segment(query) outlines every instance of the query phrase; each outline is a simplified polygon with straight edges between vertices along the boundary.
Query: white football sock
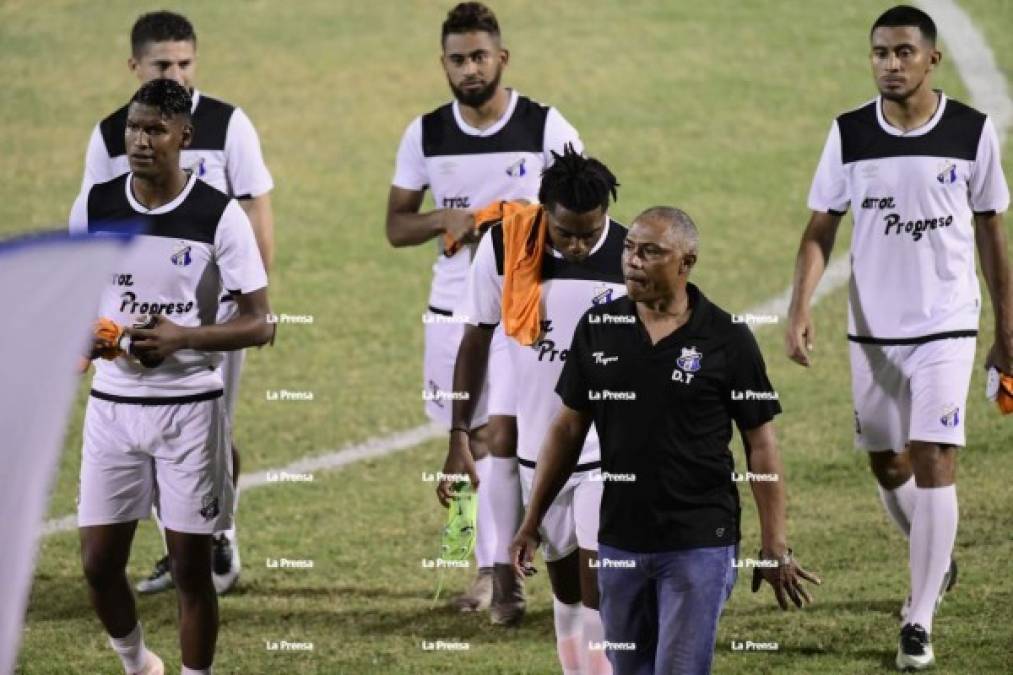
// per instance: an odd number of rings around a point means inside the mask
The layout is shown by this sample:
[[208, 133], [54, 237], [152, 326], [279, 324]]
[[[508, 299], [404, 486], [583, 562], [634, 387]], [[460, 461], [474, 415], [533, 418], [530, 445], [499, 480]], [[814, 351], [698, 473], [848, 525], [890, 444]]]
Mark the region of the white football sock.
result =
[[488, 486], [491, 464], [490, 456], [475, 461], [475, 466], [479, 481], [477, 493], [478, 502], [477, 513], [475, 556], [476, 562], [479, 568], [492, 567], [494, 562], [494, 553], [496, 545], [496, 526]]
[[126, 673], [135, 673], [143, 669], [147, 660], [147, 651], [143, 639], [143, 632], [139, 621], [132, 631], [125, 636], [120, 638], [110, 637], [110, 644], [120, 658]]
[[592, 643], [598, 646], [603, 644], [605, 640], [603, 624], [598, 610], [581, 605], [581, 610], [583, 629], [582, 651], [584, 659], [582, 664], [583, 672], [589, 675], [611, 675], [612, 667], [603, 648], [591, 648]]
[[521, 492], [517, 457], [505, 458], [492, 456], [490, 460], [491, 464], [488, 474], [488, 486], [485, 493], [490, 506], [495, 527], [496, 540], [493, 558], [494, 563], [511, 564], [509, 549], [522, 518]]
[[563, 675], [581, 675], [582, 651], [581, 647], [582, 637], [582, 616], [580, 603], [565, 604], [553, 596], [553, 609], [557, 651], [562, 669]]
[[209, 666], [208, 668], [200, 669], [191, 669], [184, 665], [181, 665], [181, 675], [213, 675], [213, 666]]
[[917, 489], [913, 475], [908, 481], [893, 490], [889, 490], [877, 484], [881, 500], [887, 512], [906, 538], [909, 538], [917, 497]]
[[958, 505], [955, 484], [946, 487], [917, 488], [917, 504], [912, 522], [909, 548], [912, 592], [911, 608], [906, 620], [910, 624], [920, 624], [931, 634], [933, 616], [937, 599], [946, 573], [950, 565], [958, 523]]

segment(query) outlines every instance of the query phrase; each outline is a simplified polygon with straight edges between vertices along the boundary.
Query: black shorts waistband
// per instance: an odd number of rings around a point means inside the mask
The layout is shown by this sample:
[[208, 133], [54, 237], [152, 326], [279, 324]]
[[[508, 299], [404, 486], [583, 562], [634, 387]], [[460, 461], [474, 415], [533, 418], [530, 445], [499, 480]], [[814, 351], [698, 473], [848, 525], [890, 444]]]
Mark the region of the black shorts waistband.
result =
[[97, 399], [118, 403], [149, 406], [156, 405], [175, 405], [212, 400], [223, 397], [223, 389], [182, 396], [168, 397], [132, 397], [109, 394], [92, 389], [89, 395]]
[[868, 336], [857, 336], [849, 334], [847, 336], [849, 341], [861, 344], [868, 344], [888, 346], [895, 345], [916, 345], [938, 340], [958, 338], [976, 337], [978, 334], [978, 330], [957, 330], [907, 338], [883, 338]]
[[[602, 462], [596, 461], [577, 465], [573, 471], [574, 473], [587, 471], [600, 468]], [[518, 463], [522, 466], [533, 469], [537, 466], [536, 462], [528, 460], [522, 458], [518, 458]]]
[[452, 311], [439, 308], [429, 305], [427, 308], [430, 313], [445, 316], [454, 316]]

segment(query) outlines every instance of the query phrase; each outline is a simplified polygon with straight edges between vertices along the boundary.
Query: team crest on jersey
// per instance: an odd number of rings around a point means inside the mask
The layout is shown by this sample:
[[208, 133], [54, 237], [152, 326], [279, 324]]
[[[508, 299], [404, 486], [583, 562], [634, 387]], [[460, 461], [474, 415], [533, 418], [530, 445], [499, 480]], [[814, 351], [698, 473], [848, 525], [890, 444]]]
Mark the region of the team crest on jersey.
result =
[[199, 511], [200, 515], [206, 520], [210, 520], [218, 516], [220, 512], [219, 505], [219, 501], [217, 497], [210, 495], [205, 495], [202, 499], [202, 507]]
[[960, 423], [960, 410], [959, 406], [953, 405], [949, 405], [944, 407], [942, 416], [940, 417], [940, 421], [943, 426], [949, 428], [956, 428]]
[[943, 166], [942, 170], [937, 174], [936, 179], [940, 184], [947, 185], [954, 184], [957, 180], [957, 167], [955, 163], [951, 162], [946, 162]]
[[526, 158], [522, 158], [509, 166], [506, 170], [507, 175], [514, 177], [523, 177], [528, 173], [525, 164]]
[[207, 171], [206, 170], [205, 158], [201, 156], [190, 168], [190, 172], [196, 174], [197, 177], [202, 178], [206, 175]]
[[681, 356], [676, 360], [676, 364], [679, 368], [688, 373], [694, 373], [700, 370], [700, 364], [703, 355], [694, 347], [682, 348]]
[[187, 266], [192, 263], [191, 250], [191, 246], [181, 241], [175, 250], [170, 259], [173, 265], [178, 266]]
[[592, 299], [592, 305], [601, 305], [612, 301], [613, 297], [613, 289], [605, 286], [602, 286], [595, 289]]

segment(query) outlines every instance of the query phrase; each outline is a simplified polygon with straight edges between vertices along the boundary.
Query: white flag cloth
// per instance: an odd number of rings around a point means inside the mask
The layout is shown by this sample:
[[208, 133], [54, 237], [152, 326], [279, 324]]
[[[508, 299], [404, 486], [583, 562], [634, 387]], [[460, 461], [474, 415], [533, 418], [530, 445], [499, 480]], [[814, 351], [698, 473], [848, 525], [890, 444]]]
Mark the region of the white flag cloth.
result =
[[125, 238], [77, 236], [59, 233], [0, 242], [0, 439], [0, 597], [0, 674], [13, 672], [29, 593], [41, 529], [78, 382], [80, 358], [89, 342], [101, 291], [127, 247]]

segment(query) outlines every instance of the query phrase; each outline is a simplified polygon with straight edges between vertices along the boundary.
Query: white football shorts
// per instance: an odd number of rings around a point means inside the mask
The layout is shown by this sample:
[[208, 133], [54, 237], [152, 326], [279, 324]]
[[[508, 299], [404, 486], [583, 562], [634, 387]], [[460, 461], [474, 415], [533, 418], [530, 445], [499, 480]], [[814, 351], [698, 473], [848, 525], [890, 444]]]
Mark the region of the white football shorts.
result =
[[[600, 467], [574, 472], [547, 510], [539, 528], [544, 559], [549, 563], [566, 557], [578, 548], [597, 552], [600, 509], [603, 486]], [[519, 467], [523, 503], [527, 508], [532, 490], [535, 468], [521, 463]]]
[[[426, 414], [433, 421], [449, 428], [451, 424], [453, 399], [453, 378], [458, 349], [462, 340], [465, 325], [459, 317], [427, 311], [425, 315], [423, 373], [424, 381], [423, 394]], [[473, 412], [472, 429], [486, 425], [489, 415], [515, 416], [516, 410], [513, 371], [507, 336], [503, 333], [502, 326], [498, 325], [494, 331], [490, 349], [486, 379]]]
[[134, 521], [149, 517], [153, 505], [165, 527], [182, 533], [210, 534], [228, 529], [232, 522], [234, 497], [229, 426], [222, 397], [187, 403], [153, 405], [115, 402], [90, 396], [85, 415], [78, 504], [78, 525], [82, 527]]
[[880, 345], [849, 342], [854, 409], [856, 448], [872, 452], [890, 450], [901, 452], [910, 440], [965, 446], [966, 405], [976, 346], [974, 336], [935, 340], [915, 345]]

